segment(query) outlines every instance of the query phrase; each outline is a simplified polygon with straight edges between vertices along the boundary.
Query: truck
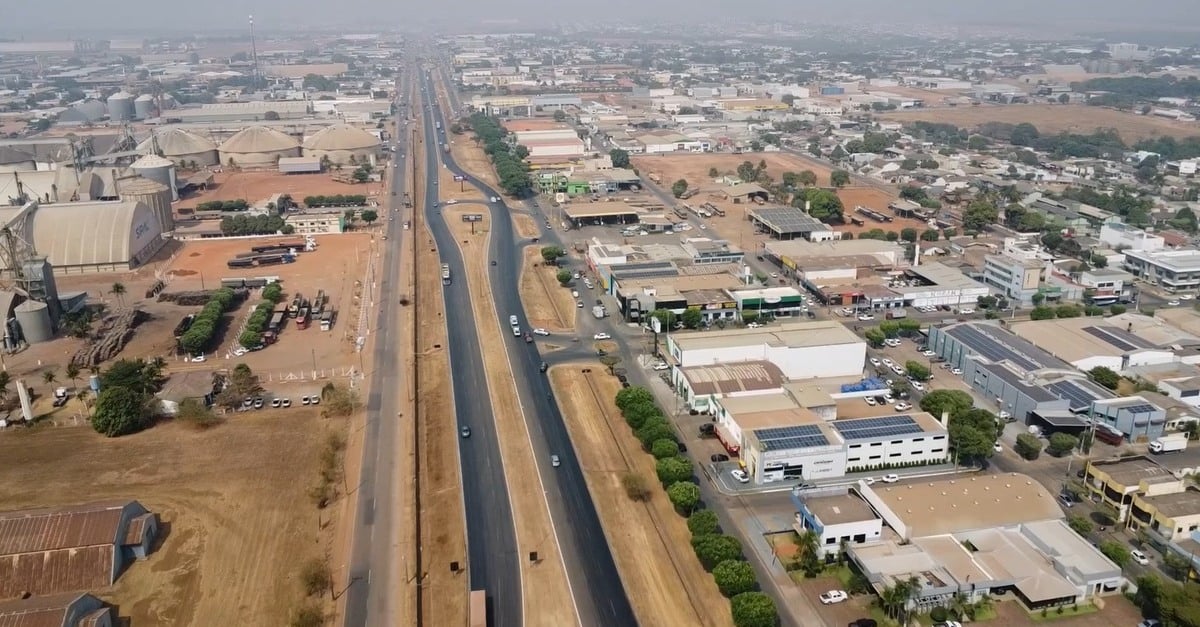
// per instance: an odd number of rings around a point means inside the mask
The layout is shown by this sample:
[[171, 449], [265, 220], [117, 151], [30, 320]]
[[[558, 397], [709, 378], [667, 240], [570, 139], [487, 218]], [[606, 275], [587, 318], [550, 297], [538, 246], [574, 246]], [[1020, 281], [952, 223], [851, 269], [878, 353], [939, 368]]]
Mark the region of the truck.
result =
[[450, 285], [452, 282], [451, 272], [449, 264], [445, 263], [441, 264], [442, 285]]
[[885, 317], [890, 320], [895, 319], [902, 319], [907, 317], [907, 311], [904, 309], [896, 309], [887, 312]]
[[296, 328], [302, 330], [308, 328], [310, 320], [310, 311], [308, 307], [304, 307], [299, 312], [296, 318]]
[[1162, 454], [1182, 451], [1187, 447], [1188, 437], [1186, 433], [1172, 433], [1161, 437], [1151, 442], [1148, 447], [1150, 452], [1156, 454]]
[[657, 173], [653, 172], [648, 174], [648, 179], [657, 184], [661, 183], [661, 176]]
[[469, 603], [469, 622], [470, 627], [487, 627], [487, 602], [485, 590], [474, 590], [470, 592]]
[[325, 331], [330, 331], [332, 327], [333, 317], [333, 313], [331, 309], [326, 309], [321, 313], [320, 322], [320, 330]]
[[1094, 432], [1096, 439], [1114, 446], [1119, 446], [1125, 443], [1124, 434], [1114, 428], [1103, 425], [1097, 425]]
[[296, 318], [303, 303], [303, 298], [301, 294], [297, 293], [294, 297], [288, 309], [288, 316], [291, 318]]
[[450, 151], [448, 144], [443, 143], [442, 145], [441, 143], [441, 147], [444, 153], [449, 153]]
[[605, 307], [601, 305], [597, 305], [592, 308], [592, 313], [595, 318], [600, 319], [604, 318], [606, 314], [606, 310]]
[[280, 310], [282, 311], [275, 311], [270, 320], [267, 329], [277, 334], [282, 327], [287, 316], [287, 312]]

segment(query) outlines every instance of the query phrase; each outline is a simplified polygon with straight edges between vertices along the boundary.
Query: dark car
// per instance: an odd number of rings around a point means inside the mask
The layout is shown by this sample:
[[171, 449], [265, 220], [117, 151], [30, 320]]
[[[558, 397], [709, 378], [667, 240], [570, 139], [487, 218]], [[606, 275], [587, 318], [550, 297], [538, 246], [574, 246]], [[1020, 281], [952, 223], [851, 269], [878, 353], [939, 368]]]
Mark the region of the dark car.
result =
[[527, 343], [531, 343], [533, 342], [533, 338], [529, 334], [525, 334], [524, 337], [524, 341]]
[[729, 461], [729, 458], [726, 454], [714, 454], [709, 457], [712, 462], [724, 462]]
[[847, 627], [877, 627], [877, 621], [873, 619], [867, 618], [863, 618], [850, 622]]
[[545, 362], [541, 362], [540, 366], [539, 367], [539, 372], [543, 372], [542, 373], [546, 372], [548, 368], [548, 364]]

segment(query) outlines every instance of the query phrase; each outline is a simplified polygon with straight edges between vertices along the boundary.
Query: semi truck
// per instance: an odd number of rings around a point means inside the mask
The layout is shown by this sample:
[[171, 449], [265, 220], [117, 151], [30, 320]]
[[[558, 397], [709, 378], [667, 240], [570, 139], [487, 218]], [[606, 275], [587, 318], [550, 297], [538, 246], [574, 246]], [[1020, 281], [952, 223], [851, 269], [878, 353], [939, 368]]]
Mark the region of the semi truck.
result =
[[320, 319], [320, 330], [325, 331], [330, 331], [332, 327], [333, 313], [331, 309], [327, 309], [322, 311]]
[[1174, 434], [1165, 435], [1151, 442], [1148, 447], [1150, 452], [1156, 454], [1162, 454], [1182, 451], [1186, 449], [1188, 438], [1187, 434], [1183, 433], [1172, 433]]
[[442, 281], [443, 285], [450, 285], [452, 281], [450, 268], [448, 264], [443, 263], [441, 266], [441, 271]]

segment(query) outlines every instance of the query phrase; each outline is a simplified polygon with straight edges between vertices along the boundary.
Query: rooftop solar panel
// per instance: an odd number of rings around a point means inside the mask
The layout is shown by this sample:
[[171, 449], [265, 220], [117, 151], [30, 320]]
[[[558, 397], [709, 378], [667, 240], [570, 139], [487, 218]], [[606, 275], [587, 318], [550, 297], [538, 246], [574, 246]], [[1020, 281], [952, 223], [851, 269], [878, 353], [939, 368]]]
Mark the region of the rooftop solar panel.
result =
[[769, 428], [757, 430], [755, 434], [765, 450], [781, 450], [791, 448], [803, 448], [828, 445], [829, 441], [819, 426], [815, 425], [801, 425], [795, 426]]
[[1045, 388], [1058, 397], [1069, 401], [1071, 411], [1079, 411], [1090, 408], [1094, 401], [1111, 398], [1111, 395], [1101, 395], [1095, 390], [1074, 380], [1065, 380], [1052, 383]]
[[1121, 337], [1119, 334], [1115, 333], [1116, 329], [1109, 329], [1101, 327], [1092, 326], [1090, 327], [1084, 327], [1083, 330], [1093, 336], [1098, 338], [1121, 351], [1126, 352], [1136, 350], [1142, 347], [1126, 338]]
[[1150, 413], [1158, 410], [1155, 406], [1148, 404], [1138, 404], [1124, 407], [1123, 409], [1131, 413], [1141, 414], [1142, 413]]
[[1067, 368], [1067, 364], [1042, 351], [1033, 345], [1018, 337], [995, 328], [980, 328], [986, 325], [963, 324], [947, 328], [946, 333], [963, 343], [971, 350], [993, 362], [1008, 361], [1025, 370], [1037, 370], [1045, 368]]
[[833, 425], [842, 437], [848, 441], [916, 434], [925, 431], [911, 416], [905, 415], [873, 418], [835, 421]]
[[787, 207], [756, 208], [751, 214], [770, 227], [781, 232], [809, 232], [828, 228], [825, 224], [807, 214], [802, 209]]

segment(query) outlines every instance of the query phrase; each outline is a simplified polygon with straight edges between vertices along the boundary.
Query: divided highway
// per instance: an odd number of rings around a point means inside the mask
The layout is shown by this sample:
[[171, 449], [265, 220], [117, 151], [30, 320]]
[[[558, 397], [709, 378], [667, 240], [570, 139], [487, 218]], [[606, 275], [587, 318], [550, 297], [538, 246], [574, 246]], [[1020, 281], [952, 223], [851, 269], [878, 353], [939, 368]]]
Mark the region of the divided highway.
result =
[[[508, 351], [514, 382], [527, 417], [534, 451], [582, 623], [589, 626], [632, 626], [637, 624], [564, 423], [546, 376], [538, 371], [542, 359], [534, 346], [519, 342]], [[513, 537], [511, 521], [494, 520], [493, 516], [508, 513], [507, 498], [497, 463], [493, 468], [472, 445], [463, 444], [464, 484], [473, 473], [482, 473], [473, 480], [488, 479], [489, 485], [497, 485], [504, 502], [484, 500], [470, 486], [465, 489], [473, 589], [478, 574], [491, 593], [506, 582], [494, 578], [507, 576], [509, 585], [517, 578], [492, 562], [510, 563], [510, 557], [496, 552], [511, 550]], [[520, 247], [528, 243], [515, 238], [509, 207], [502, 201], [490, 204], [491, 219], [490, 259], [497, 265], [490, 266], [497, 321], [486, 326], [492, 329], [506, 327], [508, 315], [516, 315], [522, 327], [531, 329], [520, 300], [518, 284], [522, 260]], [[480, 359], [475, 323], [472, 319], [466, 286], [455, 285], [447, 289], [447, 309], [452, 332], [451, 353], [453, 358], [456, 402], [461, 392], [476, 397], [465, 402], [486, 403], [486, 398], [477, 391], [486, 388], [479, 364], [464, 363]], [[431, 213], [429, 222], [444, 258], [457, 276], [465, 276], [453, 238], [435, 211]], [[432, 120], [426, 121], [427, 136], [442, 141], [442, 136], [433, 134], [433, 120], [448, 128], [436, 101], [433, 80], [423, 74], [425, 103], [431, 104]], [[484, 569], [478, 569], [477, 533], [497, 533], [477, 529], [479, 525], [504, 524], [504, 539], [489, 537]], [[472, 428], [480, 427], [488, 434], [487, 453], [496, 455], [489, 407], [470, 413]], [[440, 157], [452, 173], [463, 176], [488, 198], [501, 195], [460, 168], [448, 153]], [[495, 596], [496, 616], [512, 602], [520, 616], [520, 592], [511, 598]], [[431, 177], [437, 179], [437, 148], [432, 139], [427, 147]], [[553, 469], [548, 462], [550, 454], [560, 455], [561, 466]], [[466, 416], [465, 405], [458, 404], [459, 417]], [[498, 621], [493, 625], [518, 624]]]
[[[440, 165], [438, 161], [439, 140], [433, 124], [438, 110], [432, 84], [421, 73], [422, 102], [427, 108], [422, 114], [426, 143], [413, 149], [422, 150], [425, 159], [426, 219], [443, 262], [449, 264], [452, 275], [460, 278], [444, 288], [444, 297], [455, 408], [458, 424], [470, 427], [472, 437], [459, 439], [467, 529], [470, 588], [487, 590], [492, 627], [519, 627], [522, 623], [522, 577], [513, 519], [487, 385], [478, 333], [478, 324], [474, 317], [464, 261], [457, 244], [434, 204], [437, 199]], [[418, 268], [416, 272], [439, 272], [438, 267]], [[447, 416], [424, 416], [424, 420], [449, 420]], [[424, 233], [417, 233], [417, 238], [424, 240]]]

